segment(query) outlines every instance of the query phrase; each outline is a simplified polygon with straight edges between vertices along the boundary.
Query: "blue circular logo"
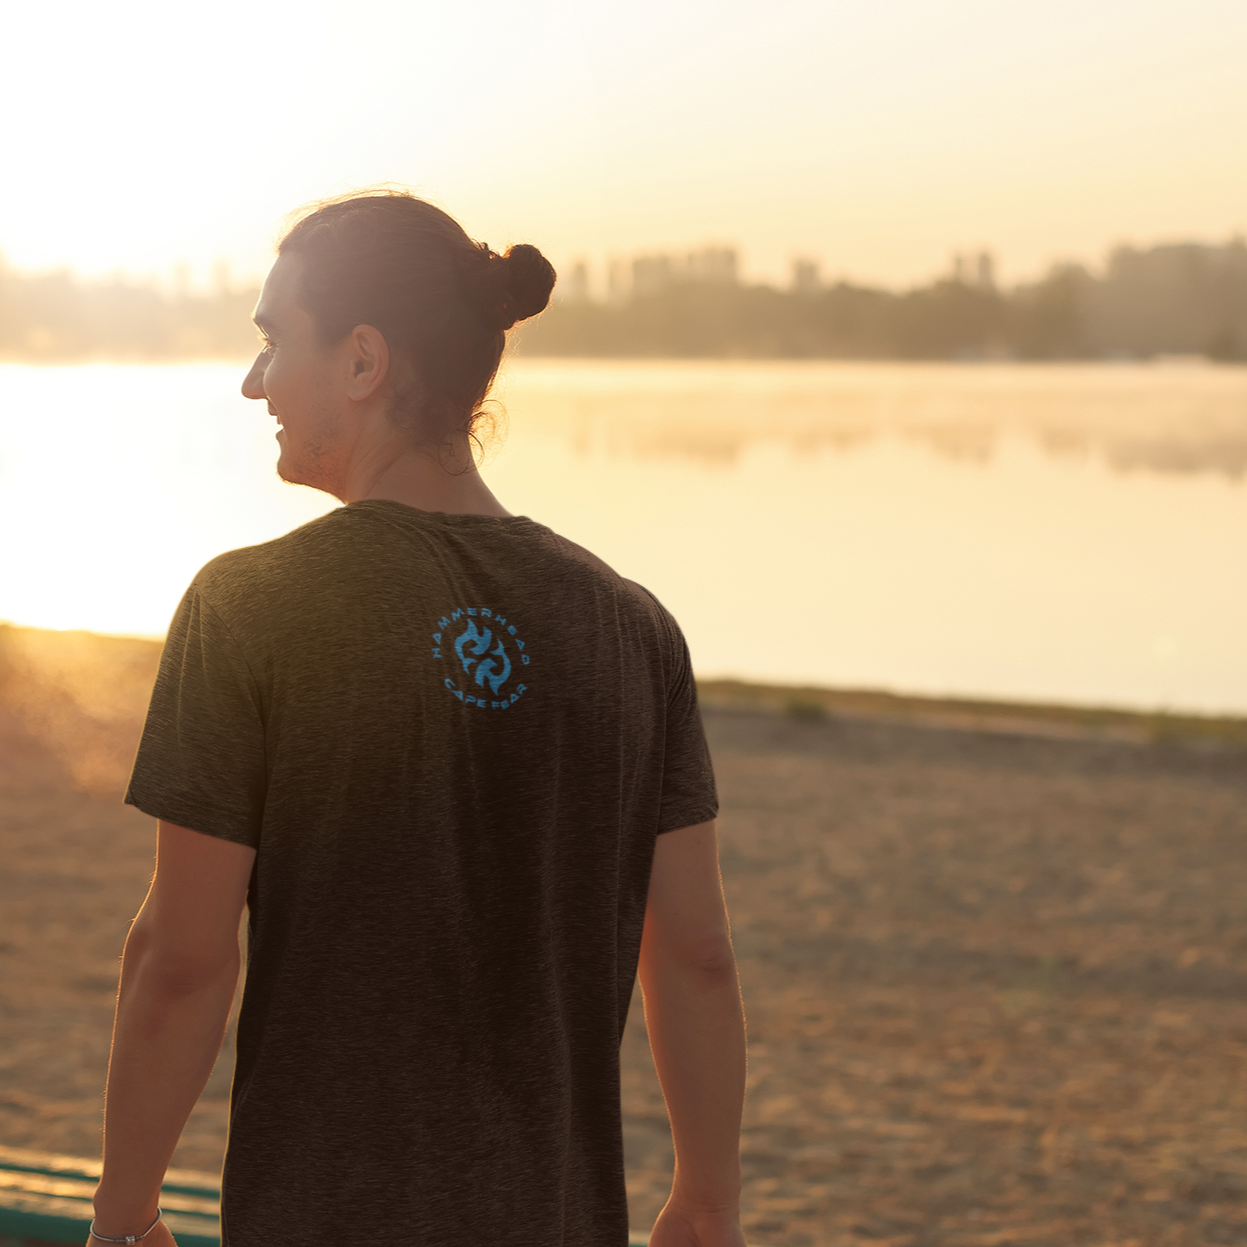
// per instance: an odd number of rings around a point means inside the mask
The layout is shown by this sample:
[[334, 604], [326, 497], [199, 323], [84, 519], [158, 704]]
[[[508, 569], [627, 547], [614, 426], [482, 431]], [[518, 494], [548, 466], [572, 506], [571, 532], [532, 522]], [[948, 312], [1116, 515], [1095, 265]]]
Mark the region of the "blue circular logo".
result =
[[516, 703], [530, 688], [520, 677], [531, 660], [517, 626], [499, 613], [487, 607], [459, 607], [439, 617], [432, 635], [432, 656], [450, 668], [443, 679], [443, 686], [465, 705], [504, 711]]

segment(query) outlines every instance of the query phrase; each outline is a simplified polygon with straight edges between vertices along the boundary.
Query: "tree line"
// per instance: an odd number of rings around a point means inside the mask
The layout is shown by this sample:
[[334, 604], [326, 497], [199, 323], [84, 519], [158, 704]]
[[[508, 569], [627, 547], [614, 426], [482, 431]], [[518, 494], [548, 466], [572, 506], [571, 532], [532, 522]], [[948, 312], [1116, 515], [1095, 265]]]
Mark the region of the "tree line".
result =
[[[709, 277], [695, 267], [641, 265], [648, 278], [601, 301], [587, 297], [583, 282], [570, 281], [545, 314], [521, 327], [517, 348], [525, 355], [606, 357], [920, 359], [1043, 359], [1148, 358], [1160, 354], [1197, 354], [1220, 360], [1247, 360], [1247, 244], [1238, 238], [1224, 244], [1175, 244], [1114, 250], [1099, 274], [1074, 263], [1055, 267], [1039, 280], [1006, 288], [996, 286], [987, 263], [976, 274], [959, 264], [953, 274], [910, 290], [895, 291], [842, 281], [822, 286], [799, 264], [791, 289], [739, 282], [730, 265]], [[220, 287], [208, 294], [166, 290], [121, 279], [86, 282], [66, 272], [26, 274], [0, 266], [0, 358], [43, 362], [103, 359], [142, 361], [247, 357], [258, 348], [250, 318], [259, 290]]]
[[198, 359], [238, 359], [259, 350], [258, 336], [250, 317], [258, 296], [258, 289], [231, 289], [221, 286], [211, 292], [165, 291], [151, 284], [135, 283], [119, 277], [101, 281], [82, 281], [66, 271], [28, 275], [0, 265], [0, 358], [33, 362], [66, 362], [96, 359], [141, 362]]
[[903, 292], [844, 282], [823, 286], [813, 281], [808, 263], [797, 262], [792, 288], [675, 279], [656, 290], [651, 283], [626, 296], [597, 302], [582, 297], [562, 300], [521, 332], [524, 353], [576, 356], [898, 359], [1030, 359], [1149, 358], [1161, 354], [1196, 354], [1222, 360], [1247, 360], [1247, 244], [1238, 238], [1223, 245], [1179, 244], [1113, 250], [1099, 275], [1076, 263], [1054, 266], [1042, 279], [1003, 290], [993, 282], [988, 257], [981, 257], [976, 272], [959, 262], [952, 275]]

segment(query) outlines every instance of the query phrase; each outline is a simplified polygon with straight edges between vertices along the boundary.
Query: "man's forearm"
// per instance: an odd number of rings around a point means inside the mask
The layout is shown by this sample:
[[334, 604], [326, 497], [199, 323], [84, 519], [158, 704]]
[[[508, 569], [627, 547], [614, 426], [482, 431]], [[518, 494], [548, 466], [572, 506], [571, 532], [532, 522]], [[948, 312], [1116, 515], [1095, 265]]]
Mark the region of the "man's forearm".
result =
[[739, 1144], [746, 1076], [746, 1040], [744, 1016], [735, 964], [730, 963], [714, 971], [675, 962], [647, 966], [641, 980], [648, 1037], [670, 1117], [676, 1156], [674, 1195], [695, 1205], [727, 1207], [738, 1203], [741, 1187]]
[[173, 974], [137, 931], [132, 931], [124, 955], [105, 1100], [103, 1175], [94, 1201], [100, 1233], [116, 1237], [141, 1230], [154, 1218], [162, 1180], [187, 1119], [210, 1074], [220, 1049], [238, 978], [240, 959], [235, 948], [233, 957], [190, 974]]

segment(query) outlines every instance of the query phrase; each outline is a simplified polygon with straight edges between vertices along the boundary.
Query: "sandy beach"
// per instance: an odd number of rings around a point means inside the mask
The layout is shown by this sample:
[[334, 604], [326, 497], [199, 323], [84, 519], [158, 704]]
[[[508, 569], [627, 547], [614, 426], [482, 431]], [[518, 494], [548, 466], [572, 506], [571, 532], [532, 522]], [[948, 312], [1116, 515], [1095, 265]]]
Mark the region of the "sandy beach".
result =
[[[804, 692], [798, 697], [709, 684], [702, 699], [722, 794], [722, 863], [748, 1020], [751, 1064], [743, 1143], [745, 1227], [750, 1244], [790, 1247], [1070, 1247], [1186, 1247], [1247, 1242], [1247, 868], [1247, 756], [1239, 724], [1160, 723], [1146, 718]], [[153, 868], [154, 822], [119, 801], [159, 650], [156, 643], [0, 628], [0, 1143], [95, 1157], [119, 954]], [[625, 1130], [633, 1229], [647, 1231], [669, 1188], [672, 1154], [662, 1096], [649, 1057], [637, 992], [623, 1049]], [[173, 1158], [178, 1167], [217, 1170], [224, 1148], [230, 1040]]]

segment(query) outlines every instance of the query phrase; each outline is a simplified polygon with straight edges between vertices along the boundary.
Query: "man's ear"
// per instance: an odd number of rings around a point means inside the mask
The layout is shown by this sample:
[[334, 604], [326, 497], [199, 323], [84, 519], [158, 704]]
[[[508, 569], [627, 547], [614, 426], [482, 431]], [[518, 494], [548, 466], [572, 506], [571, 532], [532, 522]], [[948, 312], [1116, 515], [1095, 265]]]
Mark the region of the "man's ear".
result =
[[389, 373], [390, 359], [388, 344], [383, 334], [372, 325], [359, 325], [349, 334], [346, 361], [348, 370], [347, 383], [347, 395], [357, 401], [365, 400], [377, 392], [384, 383]]

